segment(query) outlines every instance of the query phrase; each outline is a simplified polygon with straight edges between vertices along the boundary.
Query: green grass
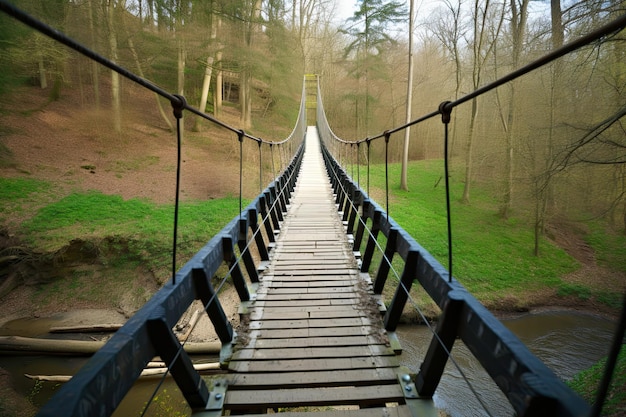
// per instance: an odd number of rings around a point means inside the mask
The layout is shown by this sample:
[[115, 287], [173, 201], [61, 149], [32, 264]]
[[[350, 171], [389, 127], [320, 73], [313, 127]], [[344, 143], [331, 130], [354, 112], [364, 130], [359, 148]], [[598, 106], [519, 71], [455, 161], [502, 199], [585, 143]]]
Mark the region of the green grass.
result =
[[[518, 289], [531, 290], [558, 286], [561, 276], [576, 269], [579, 264], [561, 249], [546, 240], [541, 241], [541, 256], [533, 256], [533, 230], [523, 220], [515, 218], [504, 220], [497, 216], [497, 202], [482, 190], [475, 188], [470, 206], [459, 202], [463, 184], [452, 181], [451, 192], [453, 243], [453, 272], [455, 277], [480, 299], [494, 299]], [[389, 165], [390, 185], [390, 214], [396, 221], [443, 265], [448, 268], [448, 251], [443, 162], [430, 160], [410, 163], [408, 173], [410, 191], [403, 191], [399, 187], [400, 166], [396, 164]], [[378, 189], [373, 193], [384, 196], [384, 166], [375, 165], [370, 168], [371, 186]], [[378, 200], [384, 206], [386, 202]]]
[[[1, 211], [6, 214], [5, 224], [18, 213], [26, 218], [19, 226], [18, 233], [25, 242], [37, 250], [55, 251], [68, 244], [70, 240], [78, 238], [95, 242], [103, 253], [117, 254], [110, 262], [120, 265], [140, 261], [160, 278], [168, 276], [170, 267], [174, 208], [172, 204], [156, 204], [146, 200], [134, 199], [125, 200], [118, 195], [106, 195], [96, 191], [76, 192], [54, 201], [49, 202], [50, 192], [41, 192], [50, 186], [44, 182], [31, 180], [1, 179], [0, 186], [3, 198], [0, 202]], [[227, 198], [182, 203], [179, 209], [178, 238], [178, 261], [179, 267], [217, 233], [238, 213], [239, 203], [238, 198]], [[42, 207], [29, 216], [24, 207], [34, 204]]]
[[[34, 217], [24, 222], [22, 228], [38, 243], [63, 241], [66, 236], [111, 236], [122, 235], [153, 240], [168, 240], [172, 233], [174, 209], [172, 205], [158, 205], [145, 200], [135, 199], [126, 200], [116, 195], [107, 195], [94, 191], [85, 193], [73, 193], [40, 209]], [[183, 241], [202, 239], [214, 234], [222, 228], [238, 211], [238, 198], [226, 198], [201, 202], [183, 203], [179, 208], [179, 234]]]
[[591, 226], [590, 232], [587, 236], [587, 241], [593, 248], [596, 254], [597, 260], [600, 265], [607, 266], [617, 270], [626, 271], [626, 234], [618, 234], [598, 222], [594, 222]]
[[29, 195], [41, 191], [49, 186], [46, 182], [38, 180], [25, 178], [2, 178], [0, 181], [0, 195], [2, 199], [2, 205], [9, 201], [13, 202], [24, 198]]
[[[611, 386], [602, 413], [603, 416], [622, 416], [626, 411], [626, 350], [623, 345], [614, 371]], [[606, 364], [606, 358], [604, 358], [590, 368], [575, 375], [568, 385], [588, 402], [593, 403], [597, 394], [598, 385], [603, 375]]]

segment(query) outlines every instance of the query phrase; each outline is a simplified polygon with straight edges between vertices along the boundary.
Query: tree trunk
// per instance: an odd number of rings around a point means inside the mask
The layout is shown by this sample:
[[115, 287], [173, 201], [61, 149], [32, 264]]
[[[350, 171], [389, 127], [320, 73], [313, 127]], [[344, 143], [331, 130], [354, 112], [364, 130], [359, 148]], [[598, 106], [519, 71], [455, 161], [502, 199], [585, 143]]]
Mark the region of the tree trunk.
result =
[[[96, 109], [100, 110], [99, 73], [99, 64], [95, 60], [91, 60], [94, 94], [94, 98]], [[91, 48], [95, 50], [97, 49], [96, 39], [97, 39], [95, 26], [94, 22], [95, 18], [94, 15], [94, 10], [92, 0], [87, 0], [88, 7], [89, 23], [91, 38]]]
[[[145, 78], [139, 59], [139, 57], [134, 47], [134, 43], [132, 39], [128, 33], [126, 33], [128, 41], [129, 48], [134, 59], [137, 67], [138, 74], [143, 78]], [[168, 116], [165, 112], [161, 103], [159, 94], [154, 93], [159, 113], [171, 132], [174, 128]]]
[[[91, 355], [100, 349], [106, 343], [103, 341], [89, 341], [69, 340], [43, 339], [15, 336], [0, 336], [0, 352], [6, 352], [36, 355], [45, 354], [68, 355], [78, 356], [83, 355]], [[185, 351], [190, 354], [208, 354], [219, 353], [222, 345], [218, 342], [212, 343], [185, 343]]]
[[[199, 109], [202, 113], [206, 112], [207, 101], [210, 88], [212, 73], [213, 71], [214, 57], [210, 56], [207, 58], [205, 71], [203, 80], [203, 84], [201, 93], [201, 97], [199, 105]], [[195, 120], [194, 131], [199, 131], [201, 122], [200, 123], [201, 118], [197, 117]]]
[[[206, 112], [207, 101], [210, 88], [213, 69], [215, 58], [209, 55], [207, 58], [206, 63], [200, 102], [198, 107], [201, 112], [204, 113]], [[217, 37], [217, 32], [220, 20], [219, 17], [217, 21], [218, 22], [212, 21], [211, 34], [210, 38], [211, 44], [214, 42]], [[199, 131], [201, 123], [201, 118], [197, 117], [194, 124], [194, 131]]]
[[[112, 108], [113, 114], [113, 127], [116, 133], [121, 133], [121, 110], [120, 87], [120, 81], [119, 74], [112, 70], [111, 75]], [[118, 48], [116, 32], [114, 28], [114, 23], [113, 23], [115, 8], [115, 0], [109, 0], [107, 11], [108, 16], [107, 17], [108, 37], [110, 50], [111, 59], [114, 63], [118, 61]]]
[[477, 99], [473, 97], [472, 103], [467, 147], [466, 152], [465, 181], [463, 193], [461, 201], [465, 204], [470, 204], [470, 194], [473, 160], [473, 142], [475, 131], [475, 126], [478, 109]]
[[216, 83], [214, 97], [214, 114], [216, 117], [220, 115], [222, 110], [223, 90], [223, 73], [221, 67], [222, 56], [222, 52], [218, 51], [216, 55], [217, 66], [216, 79]]
[[[408, 75], [407, 86], [406, 109], [406, 123], [411, 122], [412, 93], [413, 89], [413, 42], [414, 0], [410, 0], [409, 21], [409, 31], [408, 54]], [[408, 181], [407, 176], [410, 139], [410, 127], [405, 128], [404, 144], [402, 157], [401, 176], [401, 182], [400, 186], [402, 190], [408, 191]]]

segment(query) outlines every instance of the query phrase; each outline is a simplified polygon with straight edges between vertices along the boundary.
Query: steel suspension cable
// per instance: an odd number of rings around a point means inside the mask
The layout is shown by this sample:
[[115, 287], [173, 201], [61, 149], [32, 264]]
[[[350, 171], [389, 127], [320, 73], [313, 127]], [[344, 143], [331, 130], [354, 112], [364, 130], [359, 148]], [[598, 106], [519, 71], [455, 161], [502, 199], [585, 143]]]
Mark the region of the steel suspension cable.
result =
[[177, 96], [178, 100], [171, 102], [173, 109], [173, 113], [176, 119], [177, 139], [177, 153], [176, 174], [175, 193], [174, 216], [173, 233], [172, 256], [172, 285], [176, 285], [177, 242], [179, 210], [180, 190], [180, 186], [182, 151], [182, 131], [181, 120], [183, 116], [183, 111], [185, 100], [184, 96]]
[[239, 217], [241, 218], [243, 209], [242, 205], [243, 185], [243, 145], [244, 133], [242, 130], [238, 135], [240, 156], [239, 154], [239, 164]]
[[262, 143], [260, 142], [258, 142], [259, 158], [259, 193], [262, 193], [263, 188], [262, 171]]
[[275, 163], [274, 159], [273, 144], [270, 144], [271, 157], [272, 161], [272, 166], [273, 176], [274, 180], [277, 176], [276, 175]]
[[444, 165], [445, 187], [446, 213], [448, 248], [448, 281], [452, 283], [453, 271], [453, 254], [452, 233], [451, 214], [449, 172], [449, 125], [451, 118], [451, 107], [449, 110], [447, 107], [448, 102], [443, 102], [440, 106], [442, 114], [442, 121], [444, 125]]
[[360, 148], [360, 144], [358, 143], [356, 144], [357, 152], [357, 185], [359, 189], [360, 187]]
[[366, 142], [367, 146], [367, 194], [370, 195], [370, 150], [371, 140], [368, 139]]
[[387, 222], [389, 219], [389, 184], [388, 161], [388, 150], [390, 137], [390, 133], [386, 131], [385, 136], [385, 184], [386, 204], [386, 208]]

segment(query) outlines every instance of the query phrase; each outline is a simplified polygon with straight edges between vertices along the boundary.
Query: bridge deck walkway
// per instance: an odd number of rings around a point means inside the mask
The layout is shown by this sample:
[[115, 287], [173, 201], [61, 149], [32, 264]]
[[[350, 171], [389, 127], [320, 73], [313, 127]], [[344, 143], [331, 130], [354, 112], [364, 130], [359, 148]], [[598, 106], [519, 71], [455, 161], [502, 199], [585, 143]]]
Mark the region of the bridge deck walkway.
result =
[[229, 364], [228, 387], [223, 407], [233, 414], [265, 413], [269, 410], [279, 411], [291, 410], [299, 415], [303, 409], [331, 415], [356, 413], [366, 416], [410, 416], [411, 412], [406, 403], [402, 385], [397, 380], [402, 369], [383, 328], [378, 304], [372, 295], [369, 275], [360, 273], [335, 203], [329, 179], [324, 167], [316, 127], [308, 127], [305, 153], [297, 185], [278, 237], [269, 268], [264, 272], [255, 300], [250, 307], [247, 325], [239, 334], [239, 342]]

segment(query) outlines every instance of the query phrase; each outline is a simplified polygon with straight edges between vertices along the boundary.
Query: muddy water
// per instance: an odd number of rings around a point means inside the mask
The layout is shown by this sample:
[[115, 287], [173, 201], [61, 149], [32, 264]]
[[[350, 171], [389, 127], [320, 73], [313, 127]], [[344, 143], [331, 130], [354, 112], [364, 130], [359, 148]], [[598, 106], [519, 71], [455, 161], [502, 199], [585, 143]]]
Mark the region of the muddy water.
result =
[[[569, 312], [554, 312], [528, 315], [504, 322], [524, 343], [560, 377], [567, 380], [577, 372], [588, 367], [607, 354], [611, 342], [614, 323], [596, 316]], [[30, 398], [38, 407], [43, 404], [58, 390], [58, 383], [48, 382], [41, 384], [26, 378], [22, 374], [72, 375], [85, 363], [86, 359], [59, 357], [0, 356], [0, 366], [11, 373], [13, 385], [19, 393]], [[452, 416], [488, 416], [468, 386], [460, 373], [450, 362], [433, 399], [437, 407]], [[505, 397], [470, 353], [459, 340], [453, 350], [453, 356], [489, 411], [492, 416], [513, 416], [513, 411]], [[431, 339], [429, 331], [425, 326], [400, 326], [397, 331], [404, 350], [400, 358], [403, 365], [417, 371]], [[187, 415], [184, 400], [172, 379], [168, 378], [163, 387], [166, 391], [160, 391], [157, 399], [145, 415], [149, 416], [170, 415]], [[113, 416], [138, 416], [158, 383], [158, 379], [151, 378], [137, 382]], [[20, 328], [30, 328], [22, 336], [41, 336], [41, 328], [45, 334], [51, 323], [32, 322], [32, 326], [24, 326], [25, 323], [13, 323]], [[9, 322], [0, 333], [17, 334]]]
[[[551, 312], [525, 315], [519, 318], [504, 321], [505, 325], [523, 341], [527, 347], [561, 378], [567, 380], [581, 370], [586, 369], [608, 353], [614, 328], [613, 322], [597, 316], [571, 312]], [[458, 340], [452, 352], [454, 358], [490, 413], [485, 412], [483, 407], [469, 388], [462, 375], [453, 364], [448, 363], [443, 377], [433, 399], [437, 407], [452, 416], [502, 416], [514, 416], [513, 410], [505, 397], [465, 346]], [[404, 350], [400, 362], [417, 372], [430, 342], [430, 331], [424, 326], [404, 326], [397, 329], [397, 333]]]

